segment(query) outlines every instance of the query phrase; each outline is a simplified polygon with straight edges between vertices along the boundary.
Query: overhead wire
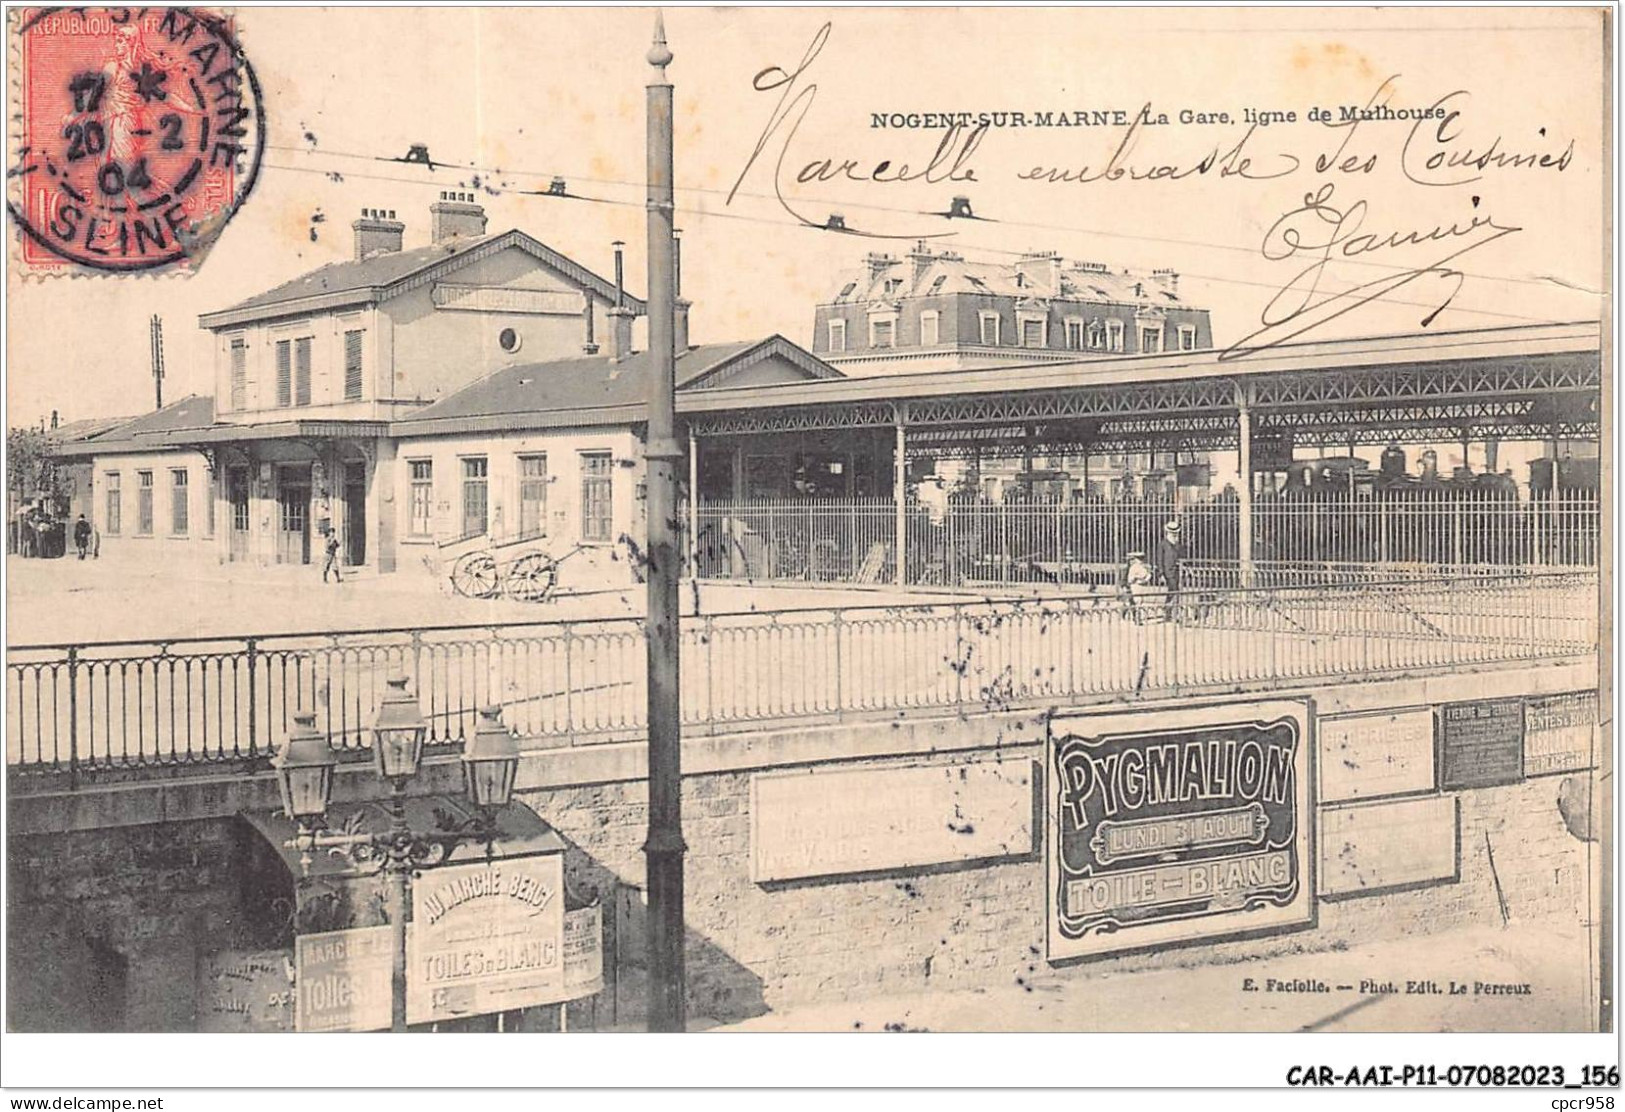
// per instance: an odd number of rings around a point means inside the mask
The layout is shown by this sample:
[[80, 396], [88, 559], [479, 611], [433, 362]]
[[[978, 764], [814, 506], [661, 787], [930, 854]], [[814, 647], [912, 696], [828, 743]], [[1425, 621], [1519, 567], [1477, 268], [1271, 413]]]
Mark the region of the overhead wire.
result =
[[[857, 229], [832, 228], [815, 224], [679, 205], [673, 210], [678, 214], [703, 219], [721, 219], [775, 227], [871, 238]], [[350, 177], [419, 186], [437, 187], [437, 182], [360, 172], [325, 171], [314, 167], [303, 167], [266, 163], [267, 168], [298, 173], [319, 174], [337, 182]], [[646, 208], [643, 202], [553, 192], [548, 190], [524, 190], [506, 188], [494, 190], [499, 193], [637, 209]], [[1499, 310], [1481, 309], [1452, 304], [1448, 307], [1455, 312], [1539, 324], [1563, 323], [1551, 317], [1536, 317]], [[1280, 291], [1280, 284], [1190, 271], [1182, 268], [1181, 276], [1215, 283]], [[980, 254], [1019, 258], [1030, 253], [974, 244], [955, 239], [953, 250], [962, 254]], [[1434, 310], [1440, 307], [1437, 303], [1379, 295], [1370, 299], [1384, 304]], [[435, 169], [467, 169], [446, 163], [435, 163]], [[458, 183], [467, 188], [495, 188], [485, 184], [475, 186]], [[598, 184], [631, 184], [598, 180]], [[930, 237], [902, 236], [897, 239], [917, 239]], [[1334, 301], [1339, 292], [1332, 291]]]
[[[431, 161], [427, 164], [416, 160], [307, 146], [269, 145], [271, 150], [367, 161], [423, 166], [431, 171], [449, 169], [479, 174], [559, 179], [642, 190], [645, 183], [616, 178], [549, 171], [480, 166], [473, 163]], [[1256, 257], [1258, 247], [1209, 241], [977, 215], [974, 220], [1018, 228], [1240, 253]], [[945, 213], [859, 201], [797, 196], [795, 202], [937, 219], [965, 219]], [[1464, 278], [1590, 293], [1584, 286], [1549, 275], [1526, 277], [1459, 271]], [[778, 194], [716, 187], [675, 185], [676, 192], [784, 202]], [[1414, 268], [1399, 264], [1366, 259], [1340, 258], [1337, 264], [1403, 272]], [[832, 227], [805, 220], [791, 221], [777, 220], [774, 224], [861, 235], [861, 230]], [[526, 195], [559, 195], [509, 187], [496, 192]], [[687, 209], [708, 216], [739, 218], [740, 214]], [[941, 238], [941, 232], [933, 236], [900, 235], [880, 237], [886, 239]], [[618, 202], [581, 197], [587, 199], [642, 207], [642, 202]], [[416, 179], [382, 178], [414, 184]], [[1009, 251], [1017, 257], [1027, 252]]]

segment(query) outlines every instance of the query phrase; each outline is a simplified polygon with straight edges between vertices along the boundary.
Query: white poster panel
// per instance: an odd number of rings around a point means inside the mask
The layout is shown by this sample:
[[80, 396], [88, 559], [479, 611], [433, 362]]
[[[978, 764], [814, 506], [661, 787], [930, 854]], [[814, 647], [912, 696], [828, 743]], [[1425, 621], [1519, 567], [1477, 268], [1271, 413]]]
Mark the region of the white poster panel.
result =
[[1203, 938], [1301, 925], [1312, 921], [1314, 889], [1309, 841], [1313, 811], [1308, 708], [1303, 702], [1275, 700], [1172, 710], [1059, 715], [1051, 719], [1047, 786], [1048, 958], [1054, 961]]
[[1318, 742], [1319, 802], [1324, 803], [1428, 791], [1435, 787], [1434, 718], [1431, 707], [1385, 713], [1318, 717], [1316, 727]]
[[421, 1023], [497, 1012], [564, 1000], [564, 899], [562, 855], [557, 853], [435, 868], [422, 872], [413, 884], [413, 928], [409, 935], [408, 1022]]
[[1458, 875], [1459, 844], [1457, 798], [1450, 794], [1322, 809], [1319, 818], [1319, 895], [1351, 895], [1409, 885], [1452, 880]]
[[758, 883], [827, 875], [843, 875], [1032, 853], [1035, 763], [1024, 759], [918, 767], [908, 766], [758, 774], [751, 779], [752, 880]]

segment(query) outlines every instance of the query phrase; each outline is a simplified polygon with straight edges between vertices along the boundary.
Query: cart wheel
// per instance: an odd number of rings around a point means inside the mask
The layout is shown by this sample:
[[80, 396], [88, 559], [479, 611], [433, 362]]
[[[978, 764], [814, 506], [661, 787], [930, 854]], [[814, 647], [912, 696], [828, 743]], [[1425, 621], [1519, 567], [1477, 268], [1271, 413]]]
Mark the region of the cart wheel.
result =
[[469, 598], [490, 598], [499, 591], [500, 579], [495, 559], [487, 552], [473, 552], [460, 557], [454, 565], [451, 575], [452, 586], [457, 593]]
[[509, 597], [520, 601], [543, 602], [549, 597], [556, 583], [556, 564], [546, 555], [539, 553], [530, 553], [517, 559], [510, 567], [504, 583], [504, 589]]

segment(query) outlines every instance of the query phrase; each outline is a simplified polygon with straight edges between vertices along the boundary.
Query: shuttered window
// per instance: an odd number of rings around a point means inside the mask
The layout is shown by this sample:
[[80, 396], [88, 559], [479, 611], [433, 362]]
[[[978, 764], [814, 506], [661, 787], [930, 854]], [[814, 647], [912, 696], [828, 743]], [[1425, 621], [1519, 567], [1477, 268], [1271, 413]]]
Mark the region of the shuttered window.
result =
[[233, 339], [230, 348], [230, 392], [231, 406], [233, 410], [241, 410], [247, 407], [246, 341], [242, 339]]
[[186, 536], [189, 530], [189, 475], [185, 469], [173, 469], [171, 473], [172, 503], [172, 516], [171, 533], [176, 536]]
[[150, 536], [153, 531], [153, 493], [154, 476], [152, 471], [137, 471], [137, 535]]
[[291, 342], [284, 340], [276, 343], [277, 406], [282, 407], [289, 407], [292, 403], [291, 358]]
[[360, 330], [345, 331], [344, 338], [345, 343], [344, 352], [345, 363], [344, 376], [344, 396], [346, 400], [358, 400], [362, 398], [363, 375], [362, 362], [362, 344], [364, 332]]
[[294, 404], [300, 406], [308, 406], [311, 402], [311, 366], [312, 342], [311, 338], [306, 337], [295, 340], [295, 393]]

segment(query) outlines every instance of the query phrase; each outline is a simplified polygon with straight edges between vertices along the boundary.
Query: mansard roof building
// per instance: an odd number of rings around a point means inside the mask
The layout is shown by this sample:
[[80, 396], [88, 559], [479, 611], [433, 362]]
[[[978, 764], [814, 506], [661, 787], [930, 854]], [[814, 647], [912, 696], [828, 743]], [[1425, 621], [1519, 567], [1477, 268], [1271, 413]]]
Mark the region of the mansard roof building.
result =
[[971, 261], [951, 250], [934, 251], [922, 241], [903, 259], [884, 253], [869, 253], [861, 269], [843, 275], [816, 309], [812, 352], [850, 376], [977, 368], [1210, 348], [1213, 338], [1208, 310], [1192, 306], [1179, 292], [1179, 274], [1164, 268], [1145, 274], [1113, 270], [1100, 263], [1068, 262], [1055, 252], [1030, 252], [1009, 263]]

